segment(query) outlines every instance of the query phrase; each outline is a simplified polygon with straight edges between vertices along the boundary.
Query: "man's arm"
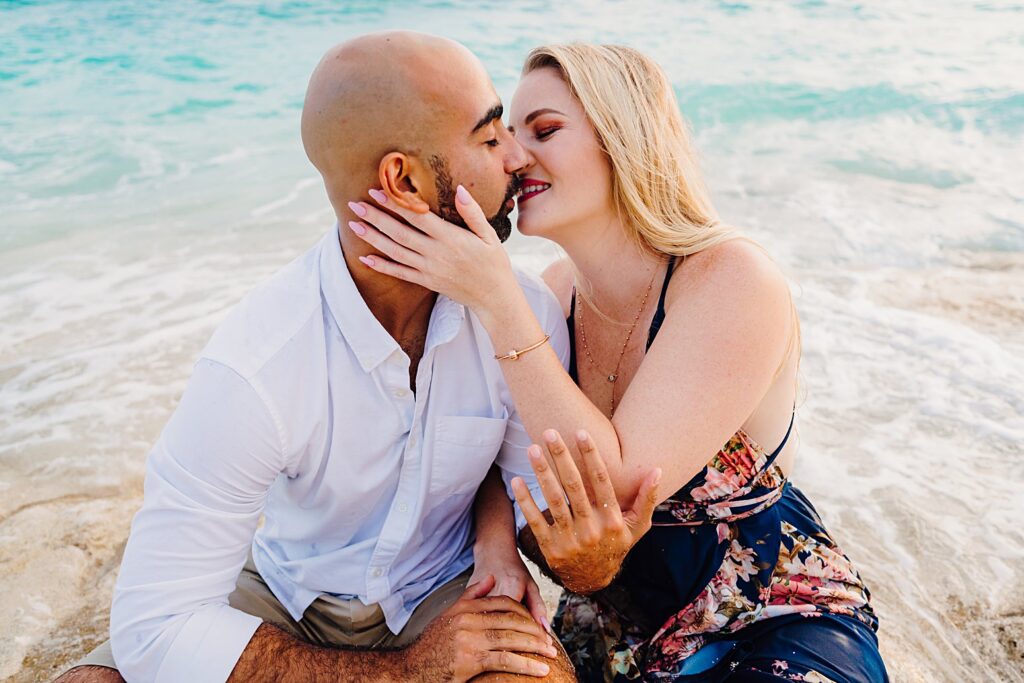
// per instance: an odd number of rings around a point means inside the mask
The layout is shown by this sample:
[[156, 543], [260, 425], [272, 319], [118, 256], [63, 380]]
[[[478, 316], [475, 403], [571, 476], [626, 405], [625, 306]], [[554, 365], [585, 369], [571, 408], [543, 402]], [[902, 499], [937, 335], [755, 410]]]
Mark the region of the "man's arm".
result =
[[262, 621], [229, 606], [228, 601], [251, 544], [270, 487], [284, 467], [283, 447], [270, 410], [248, 381], [227, 366], [208, 360], [199, 361], [177, 408], [147, 459], [143, 506], [135, 515], [116, 585], [111, 613], [111, 645], [118, 668], [127, 681], [187, 680], [226, 680], [239, 656]]

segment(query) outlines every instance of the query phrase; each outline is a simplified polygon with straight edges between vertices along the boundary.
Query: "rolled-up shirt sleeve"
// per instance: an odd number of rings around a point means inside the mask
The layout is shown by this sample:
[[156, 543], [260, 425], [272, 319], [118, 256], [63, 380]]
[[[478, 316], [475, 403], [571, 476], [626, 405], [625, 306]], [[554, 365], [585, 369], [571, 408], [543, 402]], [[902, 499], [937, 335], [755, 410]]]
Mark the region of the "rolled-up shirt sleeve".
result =
[[[504, 440], [496, 460], [509, 497], [514, 500], [514, 494], [511, 487], [511, 480], [518, 476], [524, 480], [540, 510], [545, 510], [549, 507], [540, 489], [539, 483], [529, 463], [527, 451], [532, 442], [518, 415], [518, 411], [513, 410], [509, 418]], [[569, 366], [570, 350], [567, 325], [556, 297], [539, 278], [535, 283], [541, 290], [540, 302], [532, 305], [542, 327], [550, 336], [550, 344], [565, 369]], [[519, 505], [515, 502], [514, 507], [517, 534], [527, 525]]]
[[147, 460], [143, 504], [135, 516], [116, 585], [111, 613], [111, 643], [117, 667], [127, 681], [181, 682], [226, 681], [261, 620], [227, 605], [247, 556], [270, 487], [284, 468], [283, 439], [272, 411], [251, 383], [229, 368], [210, 360], [199, 360], [178, 407]]

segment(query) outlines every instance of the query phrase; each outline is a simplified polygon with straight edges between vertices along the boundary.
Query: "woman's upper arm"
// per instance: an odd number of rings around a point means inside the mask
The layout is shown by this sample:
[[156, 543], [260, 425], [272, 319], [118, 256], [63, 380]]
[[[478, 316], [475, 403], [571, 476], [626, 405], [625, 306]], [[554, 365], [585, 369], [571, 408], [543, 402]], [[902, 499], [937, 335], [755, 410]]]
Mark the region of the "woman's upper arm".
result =
[[623, 469], [619, 484], [634, 492], [651, 467], [663, 468], [661, 492], [666, 497], [689, 481], [747, 420], [767, 393], [785, 350], [791, 325], [789, 287], [777, 266], [756, 246], [735, 240], [698, 255], [675, 275], [671, 300], [663, 326], [623, 398], [613, 420], [621, 444]]
[[561, 305], [564, 317], [568, 317], [571, 300], [574, 277], [571, 261], [567, 258], [562, 258], [549, 265], [542, 273], [542, 278], [555, 295]]

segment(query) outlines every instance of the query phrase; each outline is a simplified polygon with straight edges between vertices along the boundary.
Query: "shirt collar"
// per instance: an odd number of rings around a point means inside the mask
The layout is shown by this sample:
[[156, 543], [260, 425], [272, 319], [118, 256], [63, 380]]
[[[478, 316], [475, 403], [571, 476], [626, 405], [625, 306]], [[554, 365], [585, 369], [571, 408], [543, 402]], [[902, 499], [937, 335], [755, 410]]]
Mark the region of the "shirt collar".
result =
[[[337, 223], [326, 236], [320, 259], [320, 287], [329, 309], [346, 341], [354, 352], [363, 371], [370, 372], [396, 352], [402, 353], [400, 346], [378, 321], [368, 307], [356, 286], [346, 263], [340, 241]], [[442, 295], [438, 295], [428, 325], [425, 353], [432, 347], [452, 340], [456, 335], [465, 317], [465, 310], [463, 306]]]

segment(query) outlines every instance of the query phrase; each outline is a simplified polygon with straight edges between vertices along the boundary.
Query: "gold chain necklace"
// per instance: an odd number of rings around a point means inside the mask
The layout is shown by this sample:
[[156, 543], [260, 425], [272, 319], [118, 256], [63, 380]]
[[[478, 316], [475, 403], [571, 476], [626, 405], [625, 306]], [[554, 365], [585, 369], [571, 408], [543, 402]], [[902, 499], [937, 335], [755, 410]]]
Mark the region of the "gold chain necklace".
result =
[[[656, 268], [647, 287], [619, 354], [614, 370], [606, 376], [606, 380], [612, 384], [611, 413], [615, 411], [615, 383], [619, 377], [621, 363], [630, 340], [644, 309], [658, 272]], [[590, 351], [586, 336], [583, 315], [584, 306], [579, 306], [579, 327], [581, 341], [587, 358], [591, 365], [600, 370]], [[586, 297], [581, 297], [586, 304]]]

